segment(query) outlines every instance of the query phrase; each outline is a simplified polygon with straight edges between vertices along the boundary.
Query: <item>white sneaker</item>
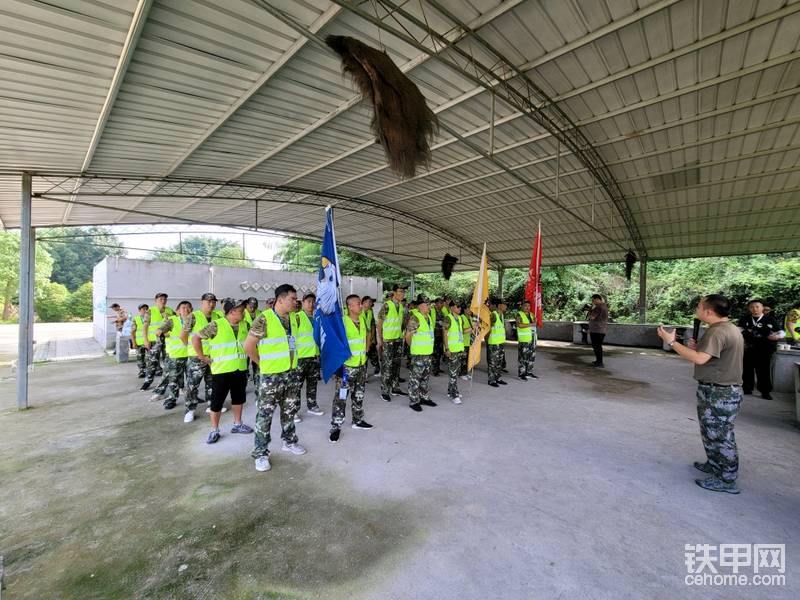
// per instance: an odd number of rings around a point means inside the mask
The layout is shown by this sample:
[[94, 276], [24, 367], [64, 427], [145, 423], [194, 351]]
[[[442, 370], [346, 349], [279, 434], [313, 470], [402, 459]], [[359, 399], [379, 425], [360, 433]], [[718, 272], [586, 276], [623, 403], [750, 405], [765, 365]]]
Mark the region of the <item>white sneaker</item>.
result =
[[255, 459], [255, 469], [260, 472], [270, 471], [271, 465], [267, 456], [263, 456]]
[[464, 375], [460, 377], [462, 380], [469, 381], [470, 379], [469, 375]]
[[308, 414], [314, 415], [316, 416], [320, 416], [324, 415], [324, 411], [320, 408], [318, 407], [314, 407], [316, 408], [309, 409], [307, 410]]
[[294, 443], [288, 443], [284, 441], [281, 449], [284, 451], [289, 452], [295, 455], [302, 455], [307, 452], [306, 448], [296, 442]]
[[461, 396], [457, 396], [457, 397], [450, 398], [454, 404], [462, 404], [462, 400]]
[[[223, 413], [227, 412], [229, 410], [225, 407], [223, 407], [220, 412]], [[209, 406], [205, 411], [206, 414], [210, 414], [211, 412], [211, 410]]]
[[301, 418], [300, 414], [296, 414], [293, 418], [294, 423], [298, 423], [302, 422], [302, 416]]
[[194, 421], [195, 419], [195, 415], [194, 411], [187, 411], [185, 414], [184, 419], [184, 423], [190, 423]]

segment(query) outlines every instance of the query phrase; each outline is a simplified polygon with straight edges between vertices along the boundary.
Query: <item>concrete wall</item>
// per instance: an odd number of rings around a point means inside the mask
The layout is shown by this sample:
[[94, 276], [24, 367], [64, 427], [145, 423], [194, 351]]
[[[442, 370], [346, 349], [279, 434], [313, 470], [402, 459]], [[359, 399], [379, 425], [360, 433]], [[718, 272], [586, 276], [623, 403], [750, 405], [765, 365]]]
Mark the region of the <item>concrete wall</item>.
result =
[[573, 339], [573, 322], [549, 321], [544, 321], [542, 328], [539, 329], [538, 334], [538, 339], [544, 340], [561, 341], [571, 342]]
[[[137, 311], [137, 306], [142, 303], [152, 304], [155, 293], [164, 292], [169, 295], [168, 305], [174, 308], [180, 300], [190, 300], [197, 306], [201, 294], [212, 291], [220, 300], [225, 297], [244, 298], [254, 296], [259, 299], [259, 306], [263, 307], [267, 298], [274, 298], [274, 288], [287, 282], [297, 288], [299, 296], [316, 290], [316, 273], [306, 273], [247, 268], [223, 267], [182, 263], [173, 263], [108, 257], [95, 266], [93, 279], [94, 291], [94, 338], [106, 348], [114, 347], [115, 331], [108, 318], [111, 314], [107, 307], [116, 302], [133, 314]], [[373, 278], [343, 276], [342, 292], [343, 296], [353, 293], [380, 299], [382, 295], [382, 283]]]

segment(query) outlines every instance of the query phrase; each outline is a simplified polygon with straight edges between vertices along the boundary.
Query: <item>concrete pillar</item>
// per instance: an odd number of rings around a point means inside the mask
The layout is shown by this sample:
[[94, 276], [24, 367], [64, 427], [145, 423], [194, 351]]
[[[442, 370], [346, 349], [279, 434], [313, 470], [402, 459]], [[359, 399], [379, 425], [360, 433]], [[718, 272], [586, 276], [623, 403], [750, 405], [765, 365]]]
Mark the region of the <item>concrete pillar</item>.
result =
[[498, 295], [500, 298], [504, 298], [504, 268], [498, 268]]
[[643, 324], [646, 323], [646, 298], [647, 280], [646, 282], [647, 274], [647, 258], [646, 255], [640, 257], [639, 288], [639, 322]]
[[28, 383], [29, 371], [33, 361], [33, 316], [34, 310], [33, 299], [35, 266], [35, 231], [32, 225], [32, 203], [31, 198], [32, 180], [30, 174], [26, 173], [22, 175], [21, 214], [20, 258], [19, 279], [19, 318], [18, 341], [17, 394], [17, 407], [22, 410], [28, 408]]
[[411, 281], [409, 291], [409, 301], [416, 298], [415, 283], [415, 274], [411, 272]]

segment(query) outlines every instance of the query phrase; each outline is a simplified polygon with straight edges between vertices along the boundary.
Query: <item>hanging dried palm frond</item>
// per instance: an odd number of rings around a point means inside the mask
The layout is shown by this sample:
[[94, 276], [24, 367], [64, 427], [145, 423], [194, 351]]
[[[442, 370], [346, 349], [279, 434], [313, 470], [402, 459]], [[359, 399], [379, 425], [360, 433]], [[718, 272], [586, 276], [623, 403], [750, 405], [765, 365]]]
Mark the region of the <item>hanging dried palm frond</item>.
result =
[[371, 103], [373, 110], [371, 126], [377, 142], [383, 146], [390, 168], [402, 178], [414, 177], [417, 166], [429, 164], [431, 155], [430, 144], [438, 129], [437, 117], [427, 105], [424, 97], [416, 85], [402, 73], [385, 52], [366, 45], [351, 37], [329, 35], [325, 40], [328, 46], [341, 57], [343, 72], [351, 77], [363, 98]]
[[442, 273], [445, 279], [449, 280], [452, 274], [455, 265], [458, 261], [458, 259], [447, 252], [442, 261], [441, 265]]

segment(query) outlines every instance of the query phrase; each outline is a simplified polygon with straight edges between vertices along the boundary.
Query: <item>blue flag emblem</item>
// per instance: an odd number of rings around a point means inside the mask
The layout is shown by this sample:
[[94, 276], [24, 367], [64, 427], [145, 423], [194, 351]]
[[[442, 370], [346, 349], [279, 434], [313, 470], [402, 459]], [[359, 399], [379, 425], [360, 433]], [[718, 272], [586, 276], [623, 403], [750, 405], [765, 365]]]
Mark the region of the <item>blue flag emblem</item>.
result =
[[320, 264], [318, 274], [317, 297], [314, 318], [314, 336], [320, 351], [321, 372], [325, 383], [341, 368], [343, 364], [351, 355], [344, 325], [342, 309], [339, 298], [339, 289], [341, 281], [341, 274], [339, 270], [333, 222], [333, 211], [331, 207], [326, 207], [326, 223], [321, 251]]

